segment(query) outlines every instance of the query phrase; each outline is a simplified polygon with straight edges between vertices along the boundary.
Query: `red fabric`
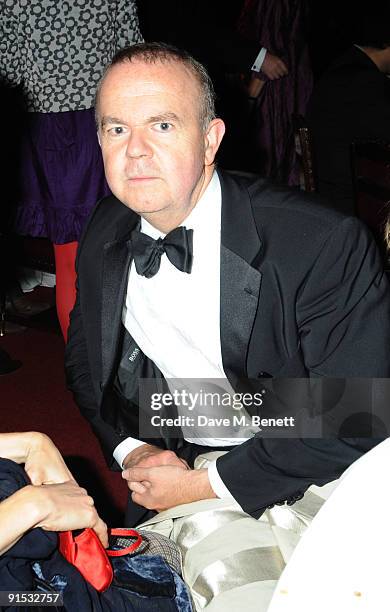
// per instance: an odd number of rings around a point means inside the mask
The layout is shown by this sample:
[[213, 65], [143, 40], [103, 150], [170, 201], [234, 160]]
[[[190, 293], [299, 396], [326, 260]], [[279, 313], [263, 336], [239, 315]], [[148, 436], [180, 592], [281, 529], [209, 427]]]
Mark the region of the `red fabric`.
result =
[[109, 531], [110, 535], [129, 537], [136, 537], [136, 541], [129, 546], [119, 550], [113, 550], [105, 549], [93, 529], [87, 528], [75, 538], [72, 531], [67, 531], [59, 533], [59, 549], [65, 559], [76, 567], [82, 575], [94, 588], [100, 592], [104, 591], [110, 586], [113, 579], [113, 570], [108, 556], [114, 557], [121, 556], [134, 552], [138, 548], [142, 541], [142, 537], [136, 530], [124, 528], [116, 528]]
[[105, 550], [95, 532], [92, 529], [88, 528], [74, 538], [72, 531], [61, 532], [59, 535], [59, 547], [60, 551], [67, 560], [76, 567], [85, 579], [99, 592], [106, 590], [111, 584], [113, 577], [113, 570]]
[[56, 299], [57, 313], [63, 336], [66, 342], [69, 323], [69, 316], [75, 302], [76, 296], [76, 287], [75, 289], [76, 277], [75, 264], [78, 242], [71, 242], [64, 244], [54, 244], [54, 248], [56, 271]]

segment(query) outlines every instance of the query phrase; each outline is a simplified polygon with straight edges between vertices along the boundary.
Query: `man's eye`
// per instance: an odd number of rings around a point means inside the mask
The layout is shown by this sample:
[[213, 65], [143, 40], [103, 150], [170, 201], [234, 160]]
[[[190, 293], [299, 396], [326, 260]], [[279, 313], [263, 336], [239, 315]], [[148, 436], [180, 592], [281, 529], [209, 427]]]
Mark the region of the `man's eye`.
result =
[[120, 126], [116, 126], [111, 128], [107, 131], [112, 135], [120, 135], [124, 132], [124, 128]]
[[173, 125], [167, 122], [160, 122], [157, 126], [160, 131], [168, 131], [172, 126]]

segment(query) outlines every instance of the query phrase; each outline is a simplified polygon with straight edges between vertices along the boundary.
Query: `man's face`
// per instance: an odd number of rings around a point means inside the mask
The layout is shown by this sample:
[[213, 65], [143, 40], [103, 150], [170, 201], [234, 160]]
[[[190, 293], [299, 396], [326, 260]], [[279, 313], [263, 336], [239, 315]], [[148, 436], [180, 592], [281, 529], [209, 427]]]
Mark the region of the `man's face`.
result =
[[184, 219], [200, 197], [211, 176], [215, 154], [223, 135], [223, 123], [219, 120], [214, 120], [207, 131], [202, 130], [199, 107], [200, 89], [194, 77], [181, 63], [169, 62], [150, 64], [136, 60], [113, 66], [104, 79], [100, 93], [98, 110], [99, 124], [99, 135], [107, 180], [112, 192], [127, 206], [153, 223], [176, 226]]

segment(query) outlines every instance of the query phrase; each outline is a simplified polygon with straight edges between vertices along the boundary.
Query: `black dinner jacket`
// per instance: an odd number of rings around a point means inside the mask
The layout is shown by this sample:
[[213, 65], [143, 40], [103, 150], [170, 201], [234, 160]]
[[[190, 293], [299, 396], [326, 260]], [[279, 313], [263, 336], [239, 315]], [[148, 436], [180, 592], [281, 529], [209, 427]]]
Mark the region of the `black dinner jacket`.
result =
[[319, 191], [339, 210], [349, 214], [354, 214], [352, 170], [351, 169], [351, 143], [356, 140], [369, 139], [390, 140], [390, 80], [362, 50], [354, 46], [339, 58], [334, 63], [316, 84], [307, 111], [307, 121], [313, 140]]
[[[222, 192], [221, 246], [221, 345], [224, 370], [233, 386], [240, 377], [284, 377], [328, 376], [349, 377], [386, 377], [390, 375], [389, 352], [389, 291], [378, 253], [370, 235], [359, 221], [319, 206], [306, 194], [273, 186], [261, 179], [245, 176], [239, 177], [219, 170]], [[140, 218], [112, 196], [99, 202], [80, 243], [78, 257], [78, 287], [76, 304], [72, 313], [66, 353], [67, 381], [81, 411], [90, 422], [101, 443], [108, 462], [113, 464], [112, 452], [119, 442], [133, 433], [106, 416], [105, 402], [115, 375], [123, 330], [121, 319], [131, 255], [128, 237]], [[313, 482], [320, 484], [336, 477], [365, 449], [366, 443], [354, 445], [336, 441], [321, 442], [298, 440], [264, 440], [255, 437], [218, 460], [218, 470], [225, 483], [245, 509], [255, 515], [269, 504], [298, 495]], [[150, 377], [154, 364], [144, 357], [143, 361]], [[110, 405], [109, 411], [115, 412], [115, 405]]]

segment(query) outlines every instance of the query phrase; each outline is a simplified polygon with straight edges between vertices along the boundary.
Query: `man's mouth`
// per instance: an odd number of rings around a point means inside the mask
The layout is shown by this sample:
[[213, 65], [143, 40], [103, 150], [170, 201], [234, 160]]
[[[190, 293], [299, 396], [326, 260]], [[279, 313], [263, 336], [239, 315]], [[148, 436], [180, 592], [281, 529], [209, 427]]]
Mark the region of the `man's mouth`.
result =
[[146, 181], [155, 180], [159, 177], [144, 175], [137, 175], [128, 177], [127, 176], [127, 180], [131, 182], [139, 182]]

